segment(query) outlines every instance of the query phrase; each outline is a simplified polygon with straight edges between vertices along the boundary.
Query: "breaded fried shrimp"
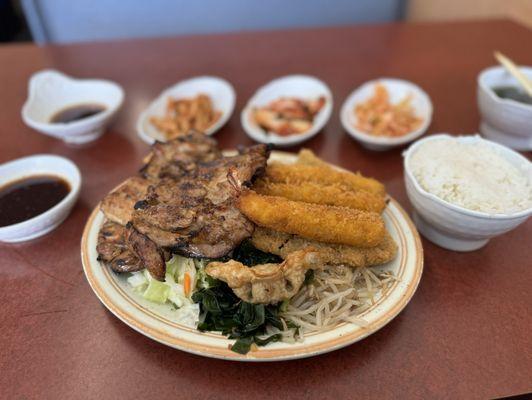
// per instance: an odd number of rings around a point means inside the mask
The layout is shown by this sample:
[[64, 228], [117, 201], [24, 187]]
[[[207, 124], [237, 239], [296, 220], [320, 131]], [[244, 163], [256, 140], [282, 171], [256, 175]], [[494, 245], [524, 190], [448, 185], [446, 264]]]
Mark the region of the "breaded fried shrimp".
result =
[[384, 197], [369, 192], [364, 190], [350, 190], [343, 186], [338, 184], [328, 185], [324, 186], [315, 182], [303, 182], [297, 185], [286, 183], [278, 183], [263, 179], [258, 181], [254, 184], [253, 188], [257, 193], [266, 195], [283, 197], [292, 200], [310, 203], [345, 207], [367, 211], [381, 213], [386, 206]]
[[237, 201], [237, 206], [243, 214], [257, 225], [288, 233], [296, 234], [306, 238], [329, 243], [334, 243], [365, 247], [372, 247], [378, 245], [383, 240], [385, 233], [385, 227], [381, 216], [377, 213], [319, 204], [313, 204], [290, 200], [281, 197], [261, 195], [247, 189], [241, 193]]
[[278, 163], [270, 163], [266, 170], [266, 176], [270, 181], [278, 183], [300, 184], [304, 182], [312, 182], [324, 185], [330, 185], [339, 184], [347, 187], [353, 190], [364, 190], [385, 197], [385, 190], [384, 185], [374, 179], [365, 177], [359, 174], [341, 171], [335, 169], [327, 166], [315, 166], [295, 164], [291, 165]]
[[312, 166], [331, 167], [328, 163], [324, 161], [315, 155], [313, 151], [309, 149], [301, 149], [299, 153], [298, 152], [297, 164], [300, 164]]

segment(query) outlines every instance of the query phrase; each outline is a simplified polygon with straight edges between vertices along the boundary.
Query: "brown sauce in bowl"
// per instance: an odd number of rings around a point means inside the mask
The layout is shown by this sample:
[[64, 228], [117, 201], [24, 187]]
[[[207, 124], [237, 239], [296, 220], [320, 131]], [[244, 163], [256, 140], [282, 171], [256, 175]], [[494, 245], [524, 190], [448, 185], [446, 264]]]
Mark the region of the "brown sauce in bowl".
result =
[[37, 216], [52, 208], [66, 197], [71, 189], [69, 184], [63, 179], [59, 177], [50, 175], [34, 175], [10, 182], [0, 188], [0, 228], [22, 222]]
[[78, 121], [87, 118], [91, 117], [104, 111], [106, 107], [102, 105], [98, 104], [79, 104], [77, 105], [69, 106], [53, 114], [49, 121], [52, 123], [68, 123]]

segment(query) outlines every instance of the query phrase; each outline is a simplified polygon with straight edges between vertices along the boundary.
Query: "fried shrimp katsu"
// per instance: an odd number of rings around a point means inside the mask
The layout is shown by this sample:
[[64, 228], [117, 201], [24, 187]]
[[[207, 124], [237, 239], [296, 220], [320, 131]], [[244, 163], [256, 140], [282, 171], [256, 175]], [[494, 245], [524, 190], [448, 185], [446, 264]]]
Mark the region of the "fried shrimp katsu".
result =
[[352, 190], [364, 190], [379, 196], [385, 196], [385, 190], [384, 185], [374, 179], [365, 177], [359, 174], [352, 173], [338, 170], [328, 166], [316, 166], [310, 165], [273, 163], [268, 166], [265, 176], [271, 181], [278, 183], [286, 183], [299, 185], [305, 182], [313, 182], [322, 185], [330, 185], [341, 184]]
[[377, 195], [364, 190], [351, 190], [342, 185], [338, 184], [329, 185], [325, 186], [315, 182], [303, 182], [297, 185], [286, 183], [278, 183], [263, 179], [256, 182], [253, 187], [256, 192], [263, 195], [278, 196], [293, 200], [316, 204], [321, 204], [333, 206], [339, 206], [380, 213], [385, 209], [386, 203], [383, 196]]
[[266, 228], [257, 227], [251, 239], [251, 243], [260, 250], [269, 253], [275, 254], [284, 259], [294, 252], [309, 248], [313, 248], [318, 254], [320, 259], [324, 264], [331, 265], [346, 265], [352, 267], [368, 267], [383, 264], [394, 259], [397, 253], [398, 248], [395, 242], [387, 231], [383, 240], [379, 245], [369, 248], [364, 248], [344, 245], [323, 243], [303, 238], [299, 236], [271, 230]]
[[305, 279], [306, 270], [320, 268], [324, 265], [312, 247], [289, 254], [281, 264], [264, 264], [248, 267], [237, 261], [231, 260], [224, 262], [212, 262], [208, 264], [205, 270], [209, 276], [226, 282], [236, 295], [244, 301], [251, 303], [273, 304], [293, 297], [299, 290]]
[[312, 150], [308, 149], [301, 149], [299, 153], [298, 152], [297, 164], [300, 164], [312, 166], [325, 167], [332, 168], [329, 164], [318, 157], [315, 154]]
[[237, 200], [237, 206], [242, 213], [257, 225], [287, 233], [296, 234], [306, 238], [328, 243], [333, 243], [364, 247], [372, 247], [381, 243], [385, 234], [385, 227], [381, 216], [377, 213], [351, 209], [350, 208], [300, 202], [280, 197], [262, 195], [250, 190], [243, 190]]

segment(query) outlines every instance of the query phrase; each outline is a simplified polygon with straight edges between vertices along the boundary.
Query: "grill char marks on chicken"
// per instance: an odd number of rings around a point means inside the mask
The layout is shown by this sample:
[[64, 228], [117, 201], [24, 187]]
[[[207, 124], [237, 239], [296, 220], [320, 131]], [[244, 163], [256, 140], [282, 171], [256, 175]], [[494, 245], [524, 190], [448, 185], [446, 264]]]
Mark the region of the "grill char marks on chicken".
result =
[[191, 133], [165, 143], [157, 142], [153, 145], [150, 154], [144, 159], [145, 165], [140, 171], [142, 177], [155, 179], [167, 177], [171, 177], [177, 179], [195, 170], [198, 163], [212, 161], [222, 157], [222, 154], [218, 148], [215, 140], [208, 136], [201, 133]]
[[103, 200], [100, 207], [102, 211], [108, 219], [124, 226], [128, 223], [131, 219], [135, 204], [146, 195], [150, 182], [147, 180], [140, 177], [130, 177], [117, 188], [108, 194]]
[[198, 163], [196, 169], [183, 176], [179, 180], [163, 179], [149, 189], [146, 198], [136, 204], [136, 209], [133, 215], [133, 223], [136, 229], [147, 236], [160, 246], [167, 247], [186, 256], [213, 258], [218, 258], [228, 253], [244, 239], [252, 234], [254, 225], [235, 207], [236, 190], [228, 179], [229, 172], [241, 184], [249, 184], [258, 175], [263, 173], [269, 153], [267, 145], [257, 145], [243, 150], [236, 156], [219, 158], [211, 161]]
[[126, 227], [127, 231], [126, 234], [126, 240], [130, 249], [139, 259], [142, 265], [147, 268], [151, 275], [157, 280], [164, 281], [166, 269], [165, 261], [162, 249], [158, 248], [156, 244], [144, 235], [140, 233], [130, 223]]
[[97, 246], [98, 260], [102, 261], [111, 268], [114, 272], [135, 272], [143, 269], [144, 267], [140, 260], [131, 250], [126, 242], [126, 235], [127, 231], [125, 227], [117, 223], [108, 220], [104, 223], [99, 232]]
[[[101, 208], [108, 220], [102, 227], [98, 239], [99, 259], [107, 264], [116, 272], [131, 272], [147, 268], [156, 279], [164, 279], [165, 265], [164, 260], [169, 258], [168, 250], [195, 257], [218, 258], [228, 253], [244, 239], [251, 236], [254, 226], [235, 206], [236, 191], [234, 181], [243, 184], [251, 183], [254, 178], [263, 174], [269, 154], [269, 148], [263, 144], [240, 150], [238, 155], [224, 158], [211, 137], [193, 133], [165, 143], [157, 143], [152, 146], [152, 151], [146, 159], [140, 176], [130, 178], [103, 199]], [[229, 183], [228, 174], [234, 179]]]
[[106, 221], [100, 230], [97, 244], [98, 260], [102, 261], [110, 267], [114, 272], [134, 272], [147, 268], [153, 277], [159, 280], [164, 280], [165, 272], [165, 263], [162, 251], [153, 242], [143, 235], [138, 232], [129, 224], [125, 227], [112, 221]]

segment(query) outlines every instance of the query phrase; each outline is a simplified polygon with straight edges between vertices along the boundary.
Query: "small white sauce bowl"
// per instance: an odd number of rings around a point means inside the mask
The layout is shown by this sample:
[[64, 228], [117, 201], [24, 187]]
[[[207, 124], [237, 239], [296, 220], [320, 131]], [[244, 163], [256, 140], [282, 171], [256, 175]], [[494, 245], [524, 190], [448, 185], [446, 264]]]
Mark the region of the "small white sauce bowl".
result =
[[[479, 75], [477, 81], [477, 99], [481, 120], [479, 129], [482, 135], [489, 139], [500, 143], [517, 150], [526, 151], [532, 151], [532, 131], [531, 127], [532, 119], [532, 105], [526, 104], [510, 99], [504, 99], [497, 96], [493, 89], [494, 87], [503, 86], [514, 86], [519, 89], [520, 85], [513, 76], [506, 71], [501, 65], [484, 69]], [[532, 79], [532, 68], [528, 67], [519, 67], [520, 71], [530, 79]]]
[[528, 171], [528, 179], [532, 185], [532, 165], [526, 158], [506, 147], [490, 141], [483, 139], [477, 135], [456, 137], [445, 134], [438, 134], [419, 140], [408, 148], [404, 154], [405, 181], [407, 194], [414, 209], [413, 219], [419, 231], [430, 241], [444, 248], [457, 251], [471, 251], [479, 249], [488, 243], [489, 239], [509, 231], [526, 221], [532, 213], [532, 208], [510, 214], [491, 214], [470, 210], [448, 202], [424, 190], [413, 175], [410, 165], [411, 157], [423, 143], [444, 138], [456, 140], [465, 143], [485, 143], [512, 164]]
[[[248, 136], [258, 142], [272, 144], [278, 147], [284, 147], [293, 146], [308, 140], [322, 130], [328, 121], [331, 115], [333, 107], [333, 99], [332, 94], [328, 86], [322, 81], [314, 77], [305, 75], [291, 75], [275, 79], [258, 89], [250, 99], [241, 113], [241, 123]], [[272, 132], [266, 133], [256, 122], [253, 117], [253, 108], [266, 106], [273, 101], [283, 97], [294, 97], [306, 100], [318, 99], [321, 95], [325, 98], [325, 103], [321, 110], [314, 117], [312, 128], [306, 132], [287, 136], [281, 136]]]
[[[95, 79], [74, 79], [56, 70], [43, 70], [33, 75], [29, 82], [28, 97], [22, 109], [22, 118], [27, 125], [44, 134], [61, 139], [67, 143], [74, 144], [83, 144], [99, 138], [104, 132], [107, 125], [112, 119], [120, 108], [124, 99], [124, 91], [119, 85], [111, 81]], [[58, 112], [69, 107], [83, 104], [96, 104], [104, 106], [105, 110], [92, 116], [67, 123], [50, 123], [51, 118]]]
[[5, 163], [0, 165], [0, 186], [8, 185], [11, 182], [37, 175], [48, 175], [60, 177], [66, 181], [70, 187], [70, 191], [64, 199], [48, 210], [32, 218], [22, 222], [11, 225], [0, 227], [0, 241], [5, 242], [20, 242], [30, 240], [42, 236], [51, 231], [61, 224], [69, 214], [72, 208], [78, 199], [81, 185], [81, 175], [79, 170], [74, 163], [67, 159], [59, 156], [42, 154], [26, 157]]
[[200, 94], [208, 95], [212, 101], [214, 109], [221, 112], [221, 117], [204, 133], [208, 135], [212, 135], [218, 131], [228, 121], [234, 110], [236, 99], [235, 91], [232, 85], [227, 81], [221, 78], [212, 76], [201, 76], [182, 81], [164, 90], [140, 115], [137, 121], [137, 132], [140, 138], [150, 145], [156, 141], [164, 142], [167, 140], [164, 135], [153, 126], [149, 121], [150, 117], [155, 116], [162, 117], [165, 115], [167, 102], [170, 97], [175, 99], [196, 97]]
[[[390, 78], [379, 78], [365, 83], [351, 93], [343, 103], [340, 113], [341, 122], [345, 130], [364, 147], [373, 150], [382, 151], [406, 144], [420, 137], [427, 129], [431, 122], [433, 109], [431, 101], [427, 93], [418, 86], [408, 81]], [[421, 126], [417, 129], [405, 135], [398, 137], [385, 137], [372, 135], [356, 128], [357, 122], [357, 117], [355, 113], [355, 109], [356, 105], [366, 101], [373, 96], [375, 85], [379, 83], [384, 85], [388, 91], [391, 103], [397, 103], [404, 99], [407, 95], [412, 95], [411, 104], [414, 111], [417, 116], [423, 119]]]

